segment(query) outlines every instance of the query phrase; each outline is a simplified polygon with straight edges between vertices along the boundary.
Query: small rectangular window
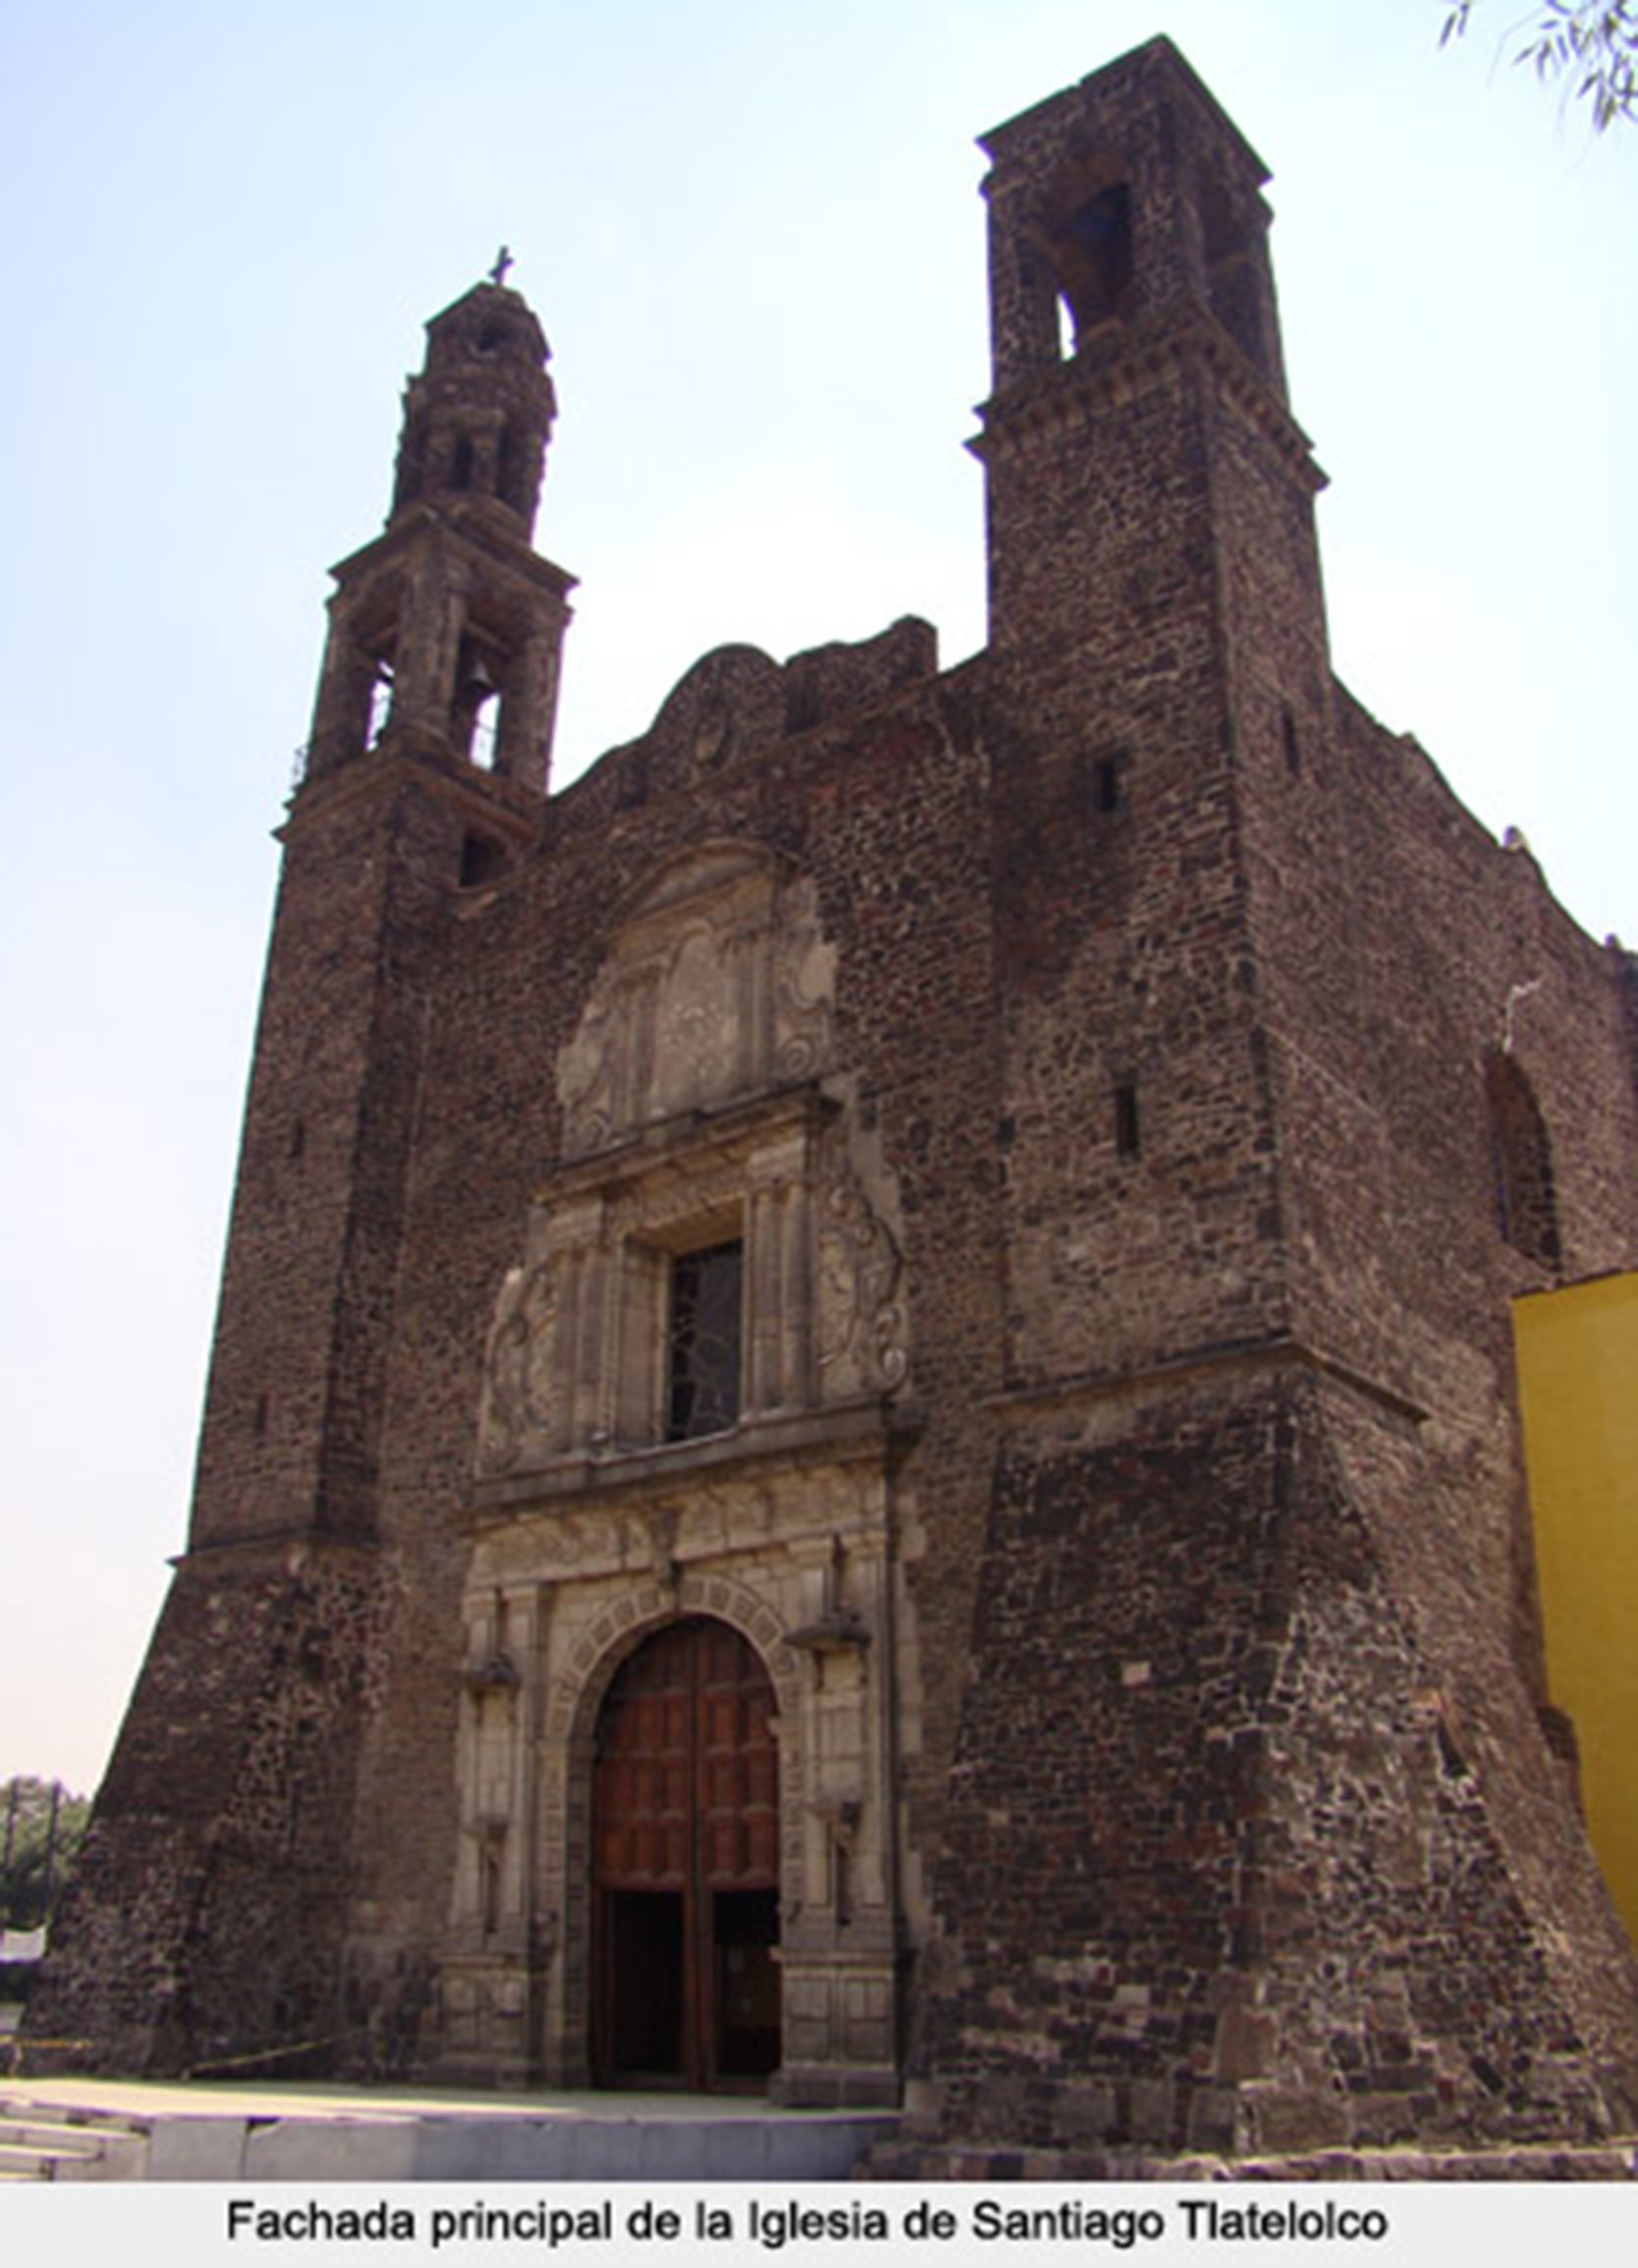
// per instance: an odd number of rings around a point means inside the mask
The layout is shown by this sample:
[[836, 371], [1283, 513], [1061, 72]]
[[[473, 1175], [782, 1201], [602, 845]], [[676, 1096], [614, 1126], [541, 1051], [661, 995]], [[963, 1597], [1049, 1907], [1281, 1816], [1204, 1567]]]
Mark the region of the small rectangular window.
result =
[[676, 1256], [672, 1263], [666, 1387], [666, 1439], [675, 1442], [695, 1440], [730, 1430], [738, 1421], [740, 1407], [743, 1244], [735, 1240]]
[[503, 847], [489, 838], [474, 833], [464, 835], [461, 849], [458, 878], [460, 886], [467, 888], [480, 886], [495, 879], [505, 870], [505, 853]]
[[1137, 1092], [1134, 1085], [1119, 1085], [1114, 1091], [1114, 1131], [1116, 1154], [1124, 1158], [1136, 1157], [1139, 1150], [1139, 1117]]
[[1113, 814], [1122, 808], [1122, 760], [1116, 756], [1106, 756], [1096, 761], [1094, 775], [1094, 809], [1101, 814]]

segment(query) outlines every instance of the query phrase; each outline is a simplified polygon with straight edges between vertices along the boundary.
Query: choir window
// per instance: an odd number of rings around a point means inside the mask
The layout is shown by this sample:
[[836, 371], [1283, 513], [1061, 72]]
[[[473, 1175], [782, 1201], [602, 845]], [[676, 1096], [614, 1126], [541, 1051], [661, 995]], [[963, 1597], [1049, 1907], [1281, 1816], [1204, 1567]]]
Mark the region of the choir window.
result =
[[666, 1388], [666, 1440], [673, 1442], [691, 1441], [729, 1431], [738, 1421], [741, 1401], [741, 1337], [743, 1244], [734, 1240], [676, 1255], [671, 1264]]

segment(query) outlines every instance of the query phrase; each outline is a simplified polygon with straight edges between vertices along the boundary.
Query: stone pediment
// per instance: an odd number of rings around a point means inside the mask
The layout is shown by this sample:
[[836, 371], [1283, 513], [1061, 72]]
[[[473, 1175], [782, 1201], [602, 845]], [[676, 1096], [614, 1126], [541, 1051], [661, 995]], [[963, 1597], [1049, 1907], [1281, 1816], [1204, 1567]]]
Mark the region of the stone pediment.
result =
[[646, 875], [616, 901], [609, 923], [615, 948], [628, 932], [667, 919], [681, 909], [734, 890], [749, 895], [769, 894], [788, 871], [788, 864], [763, 846], [732, 837], [692, 846]]
[[556, 1080], [564, 1114], [563, 1156], [574, 1161], [627, 1141], [647, 1127], [685, 1112], [716, 1109], [783, 1085], [820, 1075], [830, 1067], [835, 950], [820, 936], [814, 886], [758, 844], [709, 842], [668, 862], [616, 909], [607, 949], [574, 1037], [560, 1053]]
[[706, 780], [739, 760], [771, 745], [784, 734], [785, 693], [780, 665], [759, 648], [738, 643], [714, 650], [693, 664], [665, 698], [646, 738], [659, 772], [679, 782]]

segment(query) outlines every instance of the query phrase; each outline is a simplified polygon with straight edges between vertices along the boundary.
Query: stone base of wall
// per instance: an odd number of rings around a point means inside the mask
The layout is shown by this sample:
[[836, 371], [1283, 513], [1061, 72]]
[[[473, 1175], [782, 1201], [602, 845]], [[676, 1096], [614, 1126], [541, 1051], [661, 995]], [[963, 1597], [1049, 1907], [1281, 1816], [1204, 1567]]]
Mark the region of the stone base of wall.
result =
[[1242, 2159], [1198, 2155], [1168, 2157], [1148, 2153], [1083, 2150], [1030, 2150], [891, 2141], [873, 2148], [855, 2169], [855, 2180], [894, 2182], [943, 2182], [1333, 2183], [1638, 2181], [1638, 2137], [1623, 2137], [1602, 2145], [1543, 2144], [1492, 2150], [1344, 2150]]
[[1000, 1459], [962, 1721], [910, 2065], [928, 2141], [1083, 2180], [1182, 2161], [1339, 2166], [1417, 2145], [1429, 2153], [1595, 2149], [1632, 2129], [1638, 2095], [1629, 2045], [1638, 1979], [1506, 1649], [1465, 1659], [1457, 1646], [1459, 1599], [1408, 1581], [1382, 1540], [1407, 1506], [1455, 1495], [1417, 1428], [1381, 1397], [1292, 1369], [1192, 1382], [1152, 1402], [1014, 1420]]
[[354, 2033], [339, 1992], [347, 1832], [359, 1727], [372, 1700], [381, 1645], [382, 1592], [370, 1555], [309, 1536], [196, 1555], [180, 1565], [30, 2000], [22, 2042], [29, 2071], [308, 2077], [337, 2069]]
[[807, 2066], [786, 2062], [768, 2084], [768, 2101], [779, 2107], [808, 2109], [897, 2108], [903, 2088], [896, 2069], [890, 2065], [854, 2067], [823, 2064]]

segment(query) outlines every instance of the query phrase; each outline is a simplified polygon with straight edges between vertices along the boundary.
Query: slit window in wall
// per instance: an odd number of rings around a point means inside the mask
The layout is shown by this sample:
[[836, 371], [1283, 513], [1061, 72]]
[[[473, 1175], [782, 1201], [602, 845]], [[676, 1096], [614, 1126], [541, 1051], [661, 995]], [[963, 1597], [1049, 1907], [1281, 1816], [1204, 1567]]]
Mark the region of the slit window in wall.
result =
[[1302, 768], [1302, 754], [1298, 732], [1294, 716], [1289, 707], [1281, 707], [1281, 737], [1286, 768], [1292, 777], [1300, 776]]
[[1115, 1149], [1118, 1157], [1126, 1159], [1137, 1157], [1140, 1147], [1140, 1132], [1137, 1088], [1131, 1084], [1121, 1084], [1113, 1090], [1113, 1120]]
[[258, 1441], [265, 1439], [270, 1419], [270, 1402], [268, 1394], [264, 1392], [258, 1396], [254, 1406], [253, 1421], [253, 1436]]
[[307, 1140], [305, 1119], [298, 1117], [292, 1122], [288, 1146], [288, 1156], [292, 1162], [300, 1162], [305, 1156]]
[[473, 484], [475, 469], [475, 453], [473, 441], [470, 435], [463, 433], [457, 437], [451, 463], [451, 487], [459, 491], [469, 490]]
[[678, 1443], [729, 1431], [738, 1422], [741, 1393], [741, 1327], [743, 1284], [743, 1243], [734, 1240], [676, 1255], [671, 1263], [666, 1374], [666, 1440]]
[[1101, 815], [1110, 815], [1122, 810], [1125, 800], [1124, 782], [1125, 761], [1122, 755], [1114, 754], [1096, 759], [1093, 775], [1093, 803], [1095, 811]]

